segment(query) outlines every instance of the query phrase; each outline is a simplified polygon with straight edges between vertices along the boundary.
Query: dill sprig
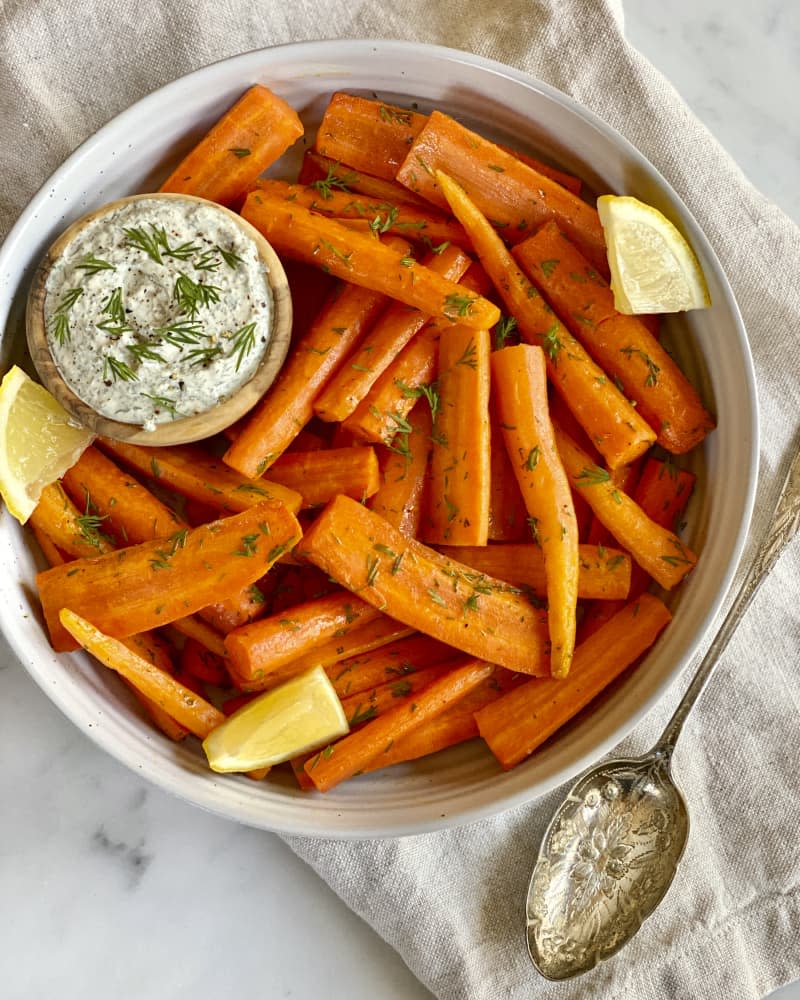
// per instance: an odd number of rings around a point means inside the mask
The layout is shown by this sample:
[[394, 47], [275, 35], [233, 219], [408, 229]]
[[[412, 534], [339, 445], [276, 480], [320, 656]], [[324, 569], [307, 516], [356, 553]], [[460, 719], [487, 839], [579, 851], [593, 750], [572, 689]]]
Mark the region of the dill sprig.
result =
[[140, 363], [145, 360], [150, 360], [162, 363], [166, 363], [166, 359], [156, 351], [149, 344], [143, 343], [135, 343], [127, 346], [126, 350]]
[[192, 320], [178, 320], [168, 324], [154, 329], [154, 334], [161, 339], [174, 346], [195, 345], [199, 343], [204, 331], [200, 324]]
[[101, 259], [90, 253], [85, 256], [75, 265], [76, 269], [84, 270], [88, 275], [92, 275], [104, 270], [116, 270], [115, 266], [107, 261]]
[[231, 269], [235, 270], [237, 266], [243, 262], [242, 258], [232, 251], [224, 249], [217, 245], [215, 245], [214, 249], [219, 252], [227, 266]]
[[[156, 406], [165, 410], [174, 417], [179, 415], [175, 402], [166, 397], [145, 393], [141, 393], [141, 395], [151, 400]], [[157, 473], [154, 468], [154, 474], [157, 478], [160, 474], [160, 469]]]
[[332, 197], [332, 190], [336, 189], [348, 193], [351, 191], [351, 185], [355, 183], [358, 179], [358, 175], [354, 172], [349, 172], [342, 174], [336, 173], [340, 165], [338, 162], [328, 168], [327, 174], [325, 178], [312, 182], [311, 186], [315, 188], [321, 195], [323, 199], [327, 200]]
[[104, 359], [103, 370], [103, 379], [107, 380], [111, 378], [115, 381], [137, 381], [138, 377], [129, 366], [112, 355], [106, 355]]
[[237, 356], [236, 371], [238, 372], [246, 356], [254, 349], [256, 341], [256, 323], [252, 322], [242, 327], [232, 335], [233, 345], [232, 353]]
[[216, 286], [194, 282], [188, 275], [180, 274], [176, 280], [173, 296], [178, 304], [181, 314], [185, 314], [194, 320], [201, 306], [208, 306], [213, 303], [219, 302], [221, 289]]
[[457, 293], [452, 293], [445, 297], [443, 308], [444, 313], [451, 319], [455, 316], [462, 317], [468, 316], [471, 312], [473, 303], [477, 300], [477, 296], [460, 295]]
[[186, 357], [192, 366], [209, 363], [224, 352], [221, 346], [214, 346], [213, 347], [199, 348], [194, 349], [188, 352]]

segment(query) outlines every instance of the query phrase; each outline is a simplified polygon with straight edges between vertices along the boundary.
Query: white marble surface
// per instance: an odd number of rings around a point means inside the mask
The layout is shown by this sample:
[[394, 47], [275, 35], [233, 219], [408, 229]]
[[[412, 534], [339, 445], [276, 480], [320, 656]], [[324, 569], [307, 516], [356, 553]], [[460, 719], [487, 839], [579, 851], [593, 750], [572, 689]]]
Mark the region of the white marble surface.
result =
[[[327, 887], [274, 836], [239, 827], [199, 811], [147, 785], [97, 749], [57, 712], [14, 660], [0, 651], [0, 794], [3, 821], [0, 842], [0, 896], [4, 918], [0, 962], [0, 995], [6, 1000], [114, 998], [118, 1000], [236, 997], [420, 1000], [429, 996], [389, 947], [343, 906]], [[800, 88], [800, 7], [792, 0], [671, 0], [633, 0], [625, 5], [628, 36], [664, 73], [740, 164], [750, 180], [800, 222], [800, 121], [794, 104]], [[774, 995], [777, 1000], [800, 1000], [800, 983]]]

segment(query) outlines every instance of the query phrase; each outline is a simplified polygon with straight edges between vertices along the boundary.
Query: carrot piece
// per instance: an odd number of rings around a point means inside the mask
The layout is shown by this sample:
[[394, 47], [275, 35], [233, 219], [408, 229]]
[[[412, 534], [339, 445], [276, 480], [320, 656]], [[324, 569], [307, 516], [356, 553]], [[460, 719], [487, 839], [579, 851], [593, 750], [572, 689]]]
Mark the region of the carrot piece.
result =
[[244, 511], [264, 501], [281, 502], [293, 515], [301, 508], [302, 498], [299, 492], [281, 483], [260, 478], [256, 483], [239, 474], [199, 446], [187, 445], [157, 448], [142, 447], [118, 440], [100, 438], [102, 447], [139, 472], [187, 497], [200, 501], [223, 513], [235, 513]]
[[181, 162], [161, 186], [160, 191], [194, 195], [226, 205], [235, 204], [246, 194], [257, 177], [281, 156], [304, 132], [303, 125], [295, 111], [281, 98], [263, 86], [255, 85], [246, 91]]
[[500, 316], [497, 307], [483, 297], [465, 295], [462, 288], [415, 261], [409, 255], [375, 239], [373, 234], [354, 231], [338, 222], [282, 200], [268, 199], [256, 190], [249, 195], [242, 209], [242, 216], [254, 225], [272, 244], [277, 252], [328, 269], [330, 273], [350, 283], [374, 290], [433, 316], [441, 316], [477, 328], [490, 328]]
[[294, 349], [272, 387], [250, 416], [242, 430], [224, 456], [224, 461], [241, 474], [253, 478], [261, 475], [286, 449], [312, 416], [314, 400], [328, 380], [343, 362], [355, 344], [376, 318], [385, 303], [385, 297], [377, 292], [348, 285], [331, 297], [307, 333]]
[[496, 401], [490, 397], [490, 492], [488, 538], [492, 542], [518, 542], [530, 537], [527, 522], [527, 511], [504, 443], [496, 414]]
[[30, 524], [35, 538], [49, 566], [63, 565], [66, 562], [73, 558], [67, 554], [62, 552], [46, 533], [45, 533], [35, 524]]
[[455, 658], [459, 655], [458, 651], [434, 639], [417, 633], [405, 638], [387, 644], [361, 655], [349, 657], [326, 667], [326, 672], [340, 698], [351, 696], [388, 682], [400, 680], [408, 675]]
[[342, 164], [311, 149], [306, 149], [298, 177], [299, 184], [310, 186], [317, 190], [324, 200], [333, 191], [360, 194], [378, 201], [391, 203], [402, 202], [413, 204], [417, 206], [430, 208], [430, 203], [394, 181], [381, 178], [356, 170], [352, 166]]
[[318, 644], [306, 654], [298, 656], [288, 664], [270, 673], [261, 674], [251, 679], [240, 678], [237, 674], [233, 675], [237, 686], [245, 692], [266, 690], [317, 665], [323, 666], [326, 670], [346, 659], [372, 651], [409, 636], [415, 631], [411, 628], [386, 616], [382, 615], [377, 618], [351, 630], [340, 636], [336, 636]]
[[514, 255], [528, 276], [542, 291], [554, 309], [574, 335], [609, 376], [619, 381], [626, 395], [637, 402], [637, 411], [658, 433], [658, 443], [672, 453], [684, 453], [699, 443], [714, 426], [714, 419], [704, 408], [697, 392], [672, 358], [637, 317], [620, 315], [613, 307], [613, 296], [609, 287], [578, 249], [561, 233], [556, 225], [550, 224], [515, 248]]
[[380, 612], [370, 605], [347, 592], [340, 591], [300, 605], [235, 630], [225, 637], [225, 646], [231, 667], [239, 679], [250, 680], [272, 673], [312, 650], [323, 641], [345, 635], [353, 628], [358, 628], [379, 617]]
[[271, 766], [261, 767], [247, 772], [243, 772], [245, 777], [255, 781], [261, 781], [271, 772]]
[[340, 496], [331, 501], [306, 534], [295, 552], [331, 575], [360, 598], [386, 612], [391, 617], [467, 653], [524, 673], [540, 674], [548, 671], [546, 651], [547, 639], [546, 618], [523, 597], [503, 583], [484, 576], [403, 535], [377, 515], [351, 499]]
[[62, 607], [59, 614], [60, 626], [81, 646], [90, 652], [106, 666], [122, 675], [143, 694], [196, 736], [204, 738], [225, 719], [224, 714], [200, 697], [177, 682], [167, 673], [130, 649], [123, 641], [105, 634], [95, 626], [67, 607]]
[[440, 207], [446, 208], [448, 200], [443, 194], [436, 173], [443, 170], [462, 187], [484, 215], [500, 226], [503, 237], [511, 243], [525, 238], [534, 227], [552, 219], [579, 244], [596, 267], [606, 274], [608, 269], [603, 231], [596, 210], [554, 181], [528, 166], [511, 154], [442, 113], [434, 111], [410, 147], [403, 163], [396, 175], [396, 180]]
[[285, 550], [291, 547], [301, 534], [297, 520], [282, 505], [265, 502], [240, 514], [192, 529], [184, 529], [168, 539], [158, 539], [92, 559], [82, 559], [38, 573], [37, 584], [53, 646], [58, 651], [74, 648], [57, 617], [62, 607], [92, 615], [98, 628], [120, 638], [174, 621], [241, 590], [259, 578]]
[[[169, 674], [175, 672], [168, 644], [158, 635], [152, 632], [145, 632], [134, 635], [122, 640], [126, 646], [161, 670]], [[171, 740], [179, 743], [188, 735], [189, 730], [174, 719], [156, 702], [149, 698], [127, 679], [123, 677], [123, 681], [131, 690], [155, 726]]]
[[629, 551], [635, 561], [651, 575], [662, 587], [669, 589], [677, 585], [696, 563], [696, 555], [671, 531], [662, 527], [647, 516], [638, 504], [615, 486], [608, 471], [592, 463], [588, 456], [566, 435], [556, 427], [556, 441], [561, 458], [574, 489], [583, 495], [595, 514], [622, 547]]
[[555, 181], [576, 196], [580, 195], [582, 186], [580, 178], [565, 172], [530, 155], [502, 144], [498, 144], [500, 148], [509, 153], [535, 171]]
[[414, 407], [408, 419], [408, 430], [403, 430], [396, 435], [400, 442], [382, 450], [381, 471], [381, 484], [371, 500], [370, 508], [407, 537], [417, 537], [427, 479], [428, 461], [431, 449], [431, 423], [430, 410], [425, 400], [420, 400]]
[[436, 716], [465, 696], [493, 672], [493, 665], [477, 660], [469, 660], [432, 683], [415, 697], [410, 704], [400, 704], [316, 755], [306, 763], [305, 769], [318, 791], [326, 791], [365, 768], [369, 763], [390, 750], [392, 743]]
[[433, 448], [431, 457], [427, 512], [423, 535], [426, 542], [456, 545], [486, 545], [488, 538], [490, 491], [491, 484], [489, 406], [490, 378], [490, 336], [488, 330], [473, 330], [457, 325], [441, 332], [438, 354], [438, 400], [432, 434]]
[[[479, 572], [514, 585], [527, 587], [540, 596], [546, 595], [545, 559], [540, 546], [528, 543], [500, 543], [487, 546], [459, 547], [439, 546], [438, 551], [449, 558], [457, 559]], [[581, 543], [578, 547], [578, 599], [590, 598], [602, 601], [611, 601], [627, 597], [630, 588], [631, 570], [631, 557], [619, 549]]]
[[270, 469], [270, 481], [281, 484], [302, 496], [302, 507], [307, 508], [324, 504], [339, 492], [359, 500], [373, 496], [380, 487], [380, 473], [378, 460], [373, 447], [355, 447], [285, 453], [273, 463]]
[[[629, 495], [633, 495], [640, 474], [643, 456], [627, 466], [621, 466], [610, 471], [611, 480], [616, 487]], [[594, 515], [587, 533], [586, 542], [592, 545], [604, 545], [610, 543], [613, 537], [608, 530]]]
[[[410, 340], [423, 327], [430, 317], [418, 310], [411, 310], [402, 304], [393, 304], [366, 335], [348, 362], [331, 381], [317, 399], [314, 406], [315, 413], [325, 421], [342, 421], [353, 412], [381, 375]], [[440, 254], [431, 254], [422, 262], [425, 266], [451, 281], [459, 281], [470, 264], [470, 259], [456, 247], [448, 247]]]
[[655, 439], [655, 433], [600, 368], [595, 364], [581, 345], [557, 319], [531, 283], [519, 268], [489, 222], [458, 184], [440, 172], [439, 184], [449, 199], [453, 211], [468, 231], [478, 255], [510, 313], [515, 317], [521, 334], [528, 343], [542, 348], [545, 352], [549, 379], [611, 467], [629, 462], [648, 449]]
[[154, 726], [158, 729], [173, 742], [181, 742], [189, 733], [189, 729], [174, 719], [157, 703], [149, 698], [140, 691], [126, 678], [122, 678], [125, 683], [139, 702]]
[[426, 117], [411, 110], [339, 92], [334, 94], [325, 111], [316, 136], [315, 150], [324, 156], [386, 180], [394, 180], [395, 174], [405, 157], [410, 144], [426, 123]]
[[361, 725], [395, 707], [401, 701], [412, 697], [451, 670], [453, 665], [446, 663], [429, 666], [420, 671], [399, 679], [392, 680], [342, 699], [341, 702], [351, 729]]
[[494, 351], [491, 360], [492, 380], [506, 448], [544, 556], [548, 605], [548, 624], [551, 642], [551, 672], [554, 677], [565, 677], [568, 673], [575, 642], [579, 562], [577, 527], [569, 482], [557, 450], [548, 410], [545, 357], [541, 349], [526, 344]]
[[111, 551], [114, 546], [112, 540], [102, 532], [103, 518], [95, 515], [88, 505], [83, 516], [59, 483], [55, 482], [45, 487], [29, 520], [30, 525], [44, 535], [63, 552], [70, 556], [89, 558]]
[[671, 619], [671, 614], [664, 604], [652, 595], [644, 594], [624, 608], [592, 636], [577, 647], [570, 675], [564, 680], [538, 679], [525, 683], [476, 713], [476, 719], [480, 733], [503, 768], [509, 769], [525, 758], [583, 708], [655, 642], [659, 634]]
[[223, 658], [206, 648], [204, 644], [190, 637], [184, 644], [181, 654], [181, 672], [187, 673], [201, 681], [217, 686], [225, 686], [230, 683], [229, 676], [225, 667]]

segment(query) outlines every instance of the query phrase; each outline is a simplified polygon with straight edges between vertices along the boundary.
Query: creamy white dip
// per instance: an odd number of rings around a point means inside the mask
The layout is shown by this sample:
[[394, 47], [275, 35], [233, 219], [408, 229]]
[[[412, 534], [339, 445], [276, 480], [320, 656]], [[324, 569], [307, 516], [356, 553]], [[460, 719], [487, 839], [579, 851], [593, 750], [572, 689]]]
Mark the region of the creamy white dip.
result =
[[105, 417], [154, 429], [156, 424], [203, 412], [226, 399], [253, 376], [266, 349], [270, 334], [272, 300], [265, 265], [253, 240], [224, 211], [209, 203], [145, 197], [125, 204], [87, 224], [69, 244], [54, 265], [46, 283], [45, 319], [51, 352], [63, 378], [80, 398]]

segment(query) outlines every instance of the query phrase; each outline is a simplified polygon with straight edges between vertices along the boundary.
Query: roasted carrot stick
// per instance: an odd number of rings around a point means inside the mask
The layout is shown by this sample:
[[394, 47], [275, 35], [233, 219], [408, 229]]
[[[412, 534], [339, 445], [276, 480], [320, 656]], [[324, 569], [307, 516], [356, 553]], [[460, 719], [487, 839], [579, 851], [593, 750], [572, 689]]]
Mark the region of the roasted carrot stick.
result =
[[385, 303], [385, 297], [375, 291], [349, 286], [332, 295], [322, 312], [290, 355], [276, 381], [249, 418], [224, 457], [225, 462], [243, 475], [253, 478], [259, 476], [282, 454], [313, 415], [313, 402], [327, 381], [342, 363], [355, 344], [376, 318]]
[[223, 658], [209, 650], [201, 642], [190, 638], [184, 644], [180, 657], [181, 671], [189, 674], [202, 682], [218, 686], [230, 686], [230, 679], [224, 664]]
[[74, 648], [59, 622], [58, 611], [66, 606], [79, 613], [91, 614], [99, 628], [120, 638], [174, 621], [241, 590], [261, 577], [278, 557], [296, 542], [302, 532], [294, 516], [281, 505], [265, 502], [243, 513], [192, 529], [184, 529], [168, 539], [158, 539], [92, 559], [81, 559], [39, 573], [37, 583], [53, 646], [58, 651]]
[[539, 287], [554, 309], [574, 335], [609, 376], [619, 381], [627, 397], [636, 401], [638, 413], [657, 431], [659, 444], [672, 453], [685, 453], [699, 443], [714, 426], [714, 419], [704, 408], [697, 392], [672, 358], [637, 317], [623, 316], [614, 310], [611, 289], [581, 253], [552, 223], [544, 227], [514, 250], [515, 256], [530, 279]]
[[451, 670], [452, 666], [447, 663], [430, 666], [400, 679], [391, 680], [382, 684], [342, 699], [342, 705], [351, 729], [359, 726], [395, 707], [401, 702], [412, 697]]
[[611, 467], [626, 464], [648, 449], [655, 439], [655, 433], [579, 343], [559, 321], [518, 266], [486, 218], [458, 184], [440, 172], [439, 185], [449, 199], [453, 211], [468, 231], [479, 257], [510, 313], [515, 317], [521, 334], [528, 343], [542, 348], [546, 354], [548, 377]]
[[29, 523], [46, 537], [63, 552], [71, 556], [90, 558], [110, 551], [113, 547], [113, 541], [103, 533], [103, 519], [86, 503], [86, 513], [82, 514], [65, 492], [60, 483], [56, 482], [48, 485], [43, 489], [36, 507], [30, 516]]
[[429, 544], [486, 545], [488, 537], [491, 480], [489, 406], [490, 376], [490, 335], [488, 330], [473, 330], [457, 325], [441, 332], [438, 355], [438, 404], [433, 422], [431, 463], [423, 537]]
[[191, 732], [202, 739], [225, 720], [224, 714], [194, 693], [176, 682], [171, 676], [128, 648], [124, 642], [103, 633], [95, 626], [67, 607], [62, 607], [58, 620], [63, 631], [99, 659], [104, 665], [122, 675], [143, 694]]
[[678, 584], [696, 563], [696, 555], [671, 531], [660, 526], [645, 514], [641, 507], [614, 485], [608, 471], [592, 463], [587, 455], [566, 435], [556, 427], [556, 440], [560, 456], [574, 489], [583, 495], [595, 514], [622, 547], [629, 551], [635, 561], [641, 566], [662, 586], [668, 589]]
[[440, 207], [447, 208], [447, 200], [440, 188], [435, 172], [443, 171], [455, 180], [467, 193], [483, 214], [501, 226], [501, 235], [510, 242], [517, 242], [529, 234], [532, 229], [553, 218], [580, 246], [595, 266], [607, 274], [607, 262], [603, 232], [596, 210], [554, 181], [529, 167], [514, 156], [440, 112], [434, 110], [425, 126], [407, 150], [407, 155], [396, 175], [396, 180]]
[[226, 205], [236, 204], [248, 191], [257, 177], [281, 156], [304, 132], [303, 126], [296, 112], [281, 98], [263, 86], [254, 85], [222, 117], [190, 153], [186, 156], [162, 185], [160, 191], [194, 195]]
[[399, 252], [374, 238], [373, 234], [354, 231], [337, 222], [281, 200], [269, 199], [256, 190], [249, 195], [242, 209], [242, 216], [253, 224], [272, 244], [277, 252], [328, 269], [333, 275], [351, 283], [374, 290], [431, 315], [459, 321], [475, 328], [490, 328], [500, 316], [497, 307], [480, 296], [465, 295], [463, 289], [415, 261], [408, 253]]
[[337, 784], [363, 770], [369, 763], [390, 750], [392, 743], [425, 723], [459, 701], [492, 673], [493, 665], [477, 660], [469, 660], [435, 681], [417, 695], [410, 704], [401, 704], [373, 720], [367, 725], [320, 752], [305, 764], [305, 769], [318, 791], [328, 791]]
[[507, 453], [496, 413], [496, 400], [490, 398], [490, 493], [488, 539], [497, 542], [519, 542], [530, 536], [527, 520], [527, 511], [509, 458]]
[[307, 149], [304, 155], [298, 179], [299, 184], [310, 186], [317, 190], [323, 199], [335, 191], [359, 194], [376, 200], [390, 203], [403, 202], [429, 208], [431, 204], [394, 181], [381, 178], [356, 170], [352, 166], [342, 164], [337, 161], [321, 155], [313, 149]]
[[[546, 591], [545, 561], [541, 546], [528, 543], [499, 543], [487, 546], [465, 547], [438, 547], [440, 553], [450, 558], [457, 559], [479, 572], [514, 585], [529, 587], [538, 595], [544, 596]], [[583, 544], [578, 546], [578, 599], [588, 598], [609, 602], [627, 597], [630, 588], [631, 570], [631, 557], [619, 549]]]
[[[342, 421], [353, 412], [381, 375], [405, 346], [430, 318], [424, 313], [400, 304], [393, 304], [367, 334], [347, 363], [323, 390], [314, 405], [314, 412], [325, 421]], [[459, 281], [471, 263], [469, 258], [456, 247], [449, 247], [439, 254], [429, 254], [423, 262], [425, 266], [451, 281]]]
[[72, 558], [67, 554], [62, 552], [47, 534], [29, 520], [30, 525], [37, 542], [49, 566], [63, 565], [67, 561]]
[[401, 534], [380, 517], [349, 498], [339, 496], [329, 504], [308, 531], [295, 553], [323, 569], [342, 585], [397, 620], [472, 655], [524, 673], [541, 674], [548, 672], [546, 617], [517, 592], [502, 583], [474, 571]]
[[579, 565], [578, 534], [569, 482], [558, 452], [548, 411], [545, 357], [541, 348], [520, 344], [493, 352], [491, 359], [492, 381], [505, 443], [529, 516], [534, 522], [544, 558], [548, 604], [548, 624], [551, 642], [551, 674], [562, 679], [568, 673], [575, 642]]
[[401, 680], [405, 676], [419, 672], [427, 667], [453, 660], [461, 655], [458, 651], [430, 637], [416, 633], [408, 637], [388, 643], [374, 650], [344, 659], [325, 668], [330, 680], [340, 698], [351, 696], [388, 682]]
[[359, 500], [367, 499], [376, 493], [380, 484], [380, 473], [378, 460], [373, 447], [352, 447], [285, 453], [270, 466], [270, 480], [302, 495], [302, 507], [307, 508], [324, 504], [335, 495], [341, 493]]
[[220, 657], [225, 657], [224, 635], [207, 622], [194, 615], [188, 615], [175, 619], [168, 627], [181, 635], [199, 643], [212, 653]]
[[391, 448], [381, 448], [381, 483], [378, 490], [371, 499], [370, 508], [407, 537], [417, 537], [419, 528], [427, 477], [428, 461], [431, 449], [431, 422], [430, 409], [426, 400], [420, 400], [414, 407], [407, 421], [409, 430], [404, 429], [396, 434]]
[[534, 170], [556, 182], [576, 196], [580, 195], [582, 184], [580, 178], [565, 172], [530, 155], [502, 144], [498, 144], [500, 148], [509, 153]]
[[[169, 646], [160, 636], [153, 632], [144, 632], [121, 640], [128, 648], [164, 672], [172, 674], [174, 670]], [[145, 712], [157, 728], [172, 741], [180, 742], [188, 735], [189, 730], [174, 719], [156, 702], [147, 697], [133, 684], [128, 679], [122, 678], [142, 706]]]
[[[633, 495], [635, 489], [638, 482], [644, 456], [626, 466], [621, 466], [614, 470], [610, 470], [611, 480], [617, 488], [629, 495]], [[611, 543], [612, 537], [609, 531], [594, 515], [586, 536], [586, 543], [594, 545], [603, 545]]]
[[200, 501], [223, 513], [241, 512], [266, 500], [282, 503], [291, 513], [297, 513], [301, 506], [302, 500], [300, 493], [280, 483], [261, 478], [254, 482], [238, 473], [198, 445], [184, 445], [161, 448], [147, 448], [116, 440], [103, 438], [99, 441], [105, 450], [115, 455], [130, 467], [185, 496]]
[[502, 766], [507, 770], [525, 758], [584, 707], [655, 642], [656, 638], [672, 617], [662, 601], [649, 594], [644, 594], [628, 605], [593, 635], [576, 648], [572, 669], [566, 680], [538, 679], [527, 682], [476, 713], [476, 720], [481, 734]]

